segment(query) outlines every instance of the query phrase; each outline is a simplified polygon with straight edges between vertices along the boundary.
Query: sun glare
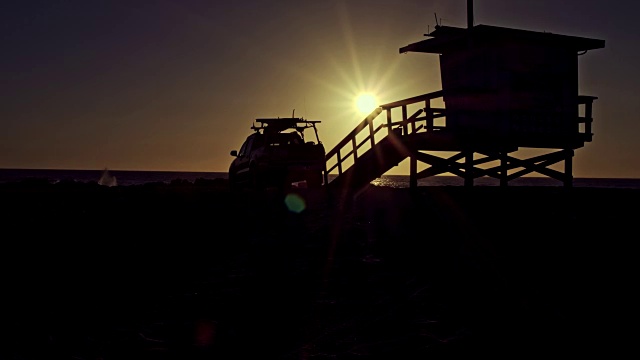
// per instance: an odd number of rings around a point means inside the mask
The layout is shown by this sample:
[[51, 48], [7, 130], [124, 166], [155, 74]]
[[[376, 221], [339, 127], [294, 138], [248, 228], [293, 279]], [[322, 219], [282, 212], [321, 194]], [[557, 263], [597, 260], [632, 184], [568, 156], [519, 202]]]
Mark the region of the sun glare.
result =
[[364, 93], [357, 96], [355, 101], [357, 110], [363, 114], [369, 114], [378, 106], [376, 98], [372, 94]]

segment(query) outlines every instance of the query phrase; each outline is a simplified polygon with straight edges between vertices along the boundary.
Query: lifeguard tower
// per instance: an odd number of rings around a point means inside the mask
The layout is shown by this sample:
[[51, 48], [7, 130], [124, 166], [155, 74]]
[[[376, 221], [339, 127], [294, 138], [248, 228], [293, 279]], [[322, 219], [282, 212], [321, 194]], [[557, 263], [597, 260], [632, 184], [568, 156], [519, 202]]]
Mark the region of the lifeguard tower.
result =
[[[578, 57], [590, 50], [604, 48], [604, 40], [484, 25], [473, 25], [473, 0], [467, 0], [467, 28], [452, 27], [437, 25], [426, 39], [400, 48], [399, 53], [423, 53], [439, 55], [442, 90], [382, 105], [366, 118], [332, 150], [327, 153], [327, 171], [337, 171], [337, 177], [327, 185], [336, 188], [360, 188], [380, 176], [405, 159], [410, 158], [410, 187], [417, 187], [417, 179], [447, 173], [463, 177], [465, 186], [472, 186], [475, 178], [486, 176], [498, 179], [501, 186], [507, 186], [510, 180], [535, 172], [558, 180], [565, 186], [572, 186], [572, 161], [574, 151], [592, 140], [592, 108], [595, 97], [578, 94]], [[526, 158], [516, 158], [512, 154], [521, 148], [546, 149], [547, 153]], [[553, 170], [550, 166], [564, 161], [564, 171]], [[387, 117], [378, 125], [375, 120], [384, 111]], [[428, 167], [417, 172], [417, 161], [423, 162]], [[446, 157], [434, 155], [439, 152], [455, 153]]]

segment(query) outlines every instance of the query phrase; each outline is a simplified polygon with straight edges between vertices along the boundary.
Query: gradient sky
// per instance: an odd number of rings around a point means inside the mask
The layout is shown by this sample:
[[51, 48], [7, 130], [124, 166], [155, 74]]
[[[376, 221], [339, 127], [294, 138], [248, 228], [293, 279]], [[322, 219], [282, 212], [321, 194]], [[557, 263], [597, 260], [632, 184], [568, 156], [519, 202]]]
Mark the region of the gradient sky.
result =
[[[355, 95], [366, 91], [374, 93], [381, 104], [442, 89], [437, 55], [418, 53], [399, 54], [398, 48], [420, 40], [435, 24], [435, 12], [444, 25], [466, 27], [466, 0], [273, 0], [206, 1], [202, 0], [110, 1], [95, 0], [39, 1], [4, 1], [0, 6], [0, 125], [0, 168], [156, 170], [226, 172], [231, 161], [230, 150], [239, 148], [255, 118], [296, 116], [322, 121], [319, 134], [328, 151], [365, 117], [354, 109]], [[616, 0], [475, 0], [475, 23], [601, 39], [606, 41], [604, 49], [592, 50], [579, 58], [579, 86], [581, 94], [599, 97], [594, 104], [594, 140], [575, 152], [574, 172], [575, 177], [613, 177], [640, 178], [640, 41], [640, 2]], [[402, 165], [389, 173], [407, 173]]]

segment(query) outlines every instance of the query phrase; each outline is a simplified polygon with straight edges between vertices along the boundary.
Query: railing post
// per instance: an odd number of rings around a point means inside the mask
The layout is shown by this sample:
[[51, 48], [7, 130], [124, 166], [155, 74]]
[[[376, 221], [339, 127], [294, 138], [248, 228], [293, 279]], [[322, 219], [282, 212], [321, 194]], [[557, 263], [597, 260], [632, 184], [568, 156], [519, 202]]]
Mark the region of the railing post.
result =
[[403, 135], [409, 134], [408, 133], [408, 128], [406, 123], [407, 119], [407, 107], [406, 105], [402, 105], [402, 118], [403, 126], [402, 124], [403, 131]]
[[585, 102], [585, 133], [590, 137], [592, 133], [592, 106], [593, 100], [590, 99]]
[[357, 152], [357, 148], [356, 139], [357, 138], [353, 137], [351, 143], [352, 141], [352, 145], [353, 149], [354, 162], [356, 161], [358, 157]]
[[425, 100], [425, 109], [426, 127], [426, 131], [433, 131], [434, 122], [433, 115], [431, 108], [430, 99]]
[[367, 121], [370, 134], [371, 149], [373, 150], [375, 146], [374, 129], [373, 123], [373, 119], [367, 117]]
[[389, 135], [392, 131], [392, 123], [391, 108], [387, 108], [386, 111], [386, 115], [388, 134], [386, 135]]
[[412, 116], [411, 119], [411, 132], [412, 134], [416, 132], [416, 125], [415, 116]]
[[341, 156], [340, 149], [338, 149], [336, 155], [337, 159], [338, 173], [340, 176], [342, 173], [342, 160]]

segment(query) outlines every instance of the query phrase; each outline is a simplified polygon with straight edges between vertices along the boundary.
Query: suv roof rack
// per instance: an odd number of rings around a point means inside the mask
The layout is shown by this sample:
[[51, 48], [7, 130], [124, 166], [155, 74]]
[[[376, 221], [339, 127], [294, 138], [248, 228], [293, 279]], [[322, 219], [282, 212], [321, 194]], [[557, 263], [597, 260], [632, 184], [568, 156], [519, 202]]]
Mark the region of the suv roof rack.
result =
[[258, 132], [261, 130], [271, 132], [280, 132], [284, 130], [290, 129], [294, 129], [301, 132], [308, 128], [315, 128], [315, 124], [322, 122], [318, 120], [307, 120], [303, 118], [259, 118], [255, 120], [261, 125], [257, 126], [255, 124], [250, 128]]

